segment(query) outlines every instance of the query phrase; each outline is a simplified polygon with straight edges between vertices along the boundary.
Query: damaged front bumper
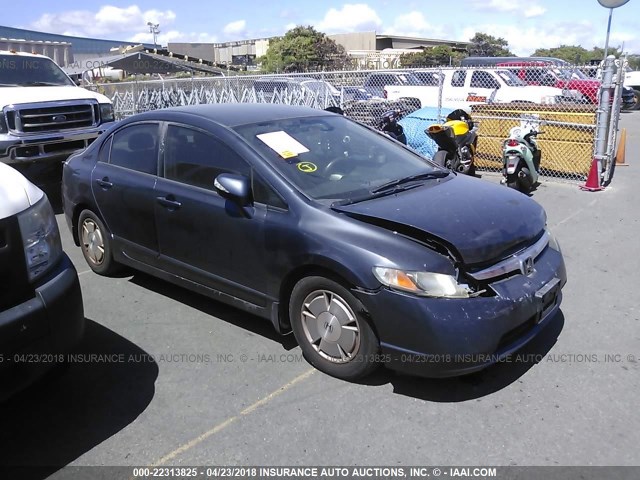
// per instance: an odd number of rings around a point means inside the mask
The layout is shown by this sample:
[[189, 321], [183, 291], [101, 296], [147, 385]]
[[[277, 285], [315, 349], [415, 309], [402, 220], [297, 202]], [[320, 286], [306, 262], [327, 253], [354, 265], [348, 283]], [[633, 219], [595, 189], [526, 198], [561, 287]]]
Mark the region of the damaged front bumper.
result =
[[566, 282], [566, 272], [562, 254], [548, 246], [536, 259], [535, 267], [529, 275], [517, 273], [489, 284], [493, 295], [462, 299], [430, 298], [420, 297], [384, 288], [374, 292], [356, 292], [370, 314], [380, 340], [382, 357], [389, 368], [411, 374], [432, 377], [443, 377], [467, 374], [484, 368], [499, 361], [522, 347], [531, 340], [548, 324], [558, 311], [562, 298], [561, 290]]

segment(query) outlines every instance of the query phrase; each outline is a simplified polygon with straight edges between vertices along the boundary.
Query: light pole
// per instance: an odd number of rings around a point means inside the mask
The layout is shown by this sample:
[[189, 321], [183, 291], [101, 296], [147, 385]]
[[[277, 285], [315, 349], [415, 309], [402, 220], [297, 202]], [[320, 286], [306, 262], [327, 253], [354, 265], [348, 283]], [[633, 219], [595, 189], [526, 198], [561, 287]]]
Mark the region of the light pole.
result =
[[627, 3], [630, 0], [597, 0], [603, 7], [610, 9], [609, 13], [607, 30], [604, 51], [604, 58], [606, 59], [608, 52], [608, 48], [612, 17], [613, 9], [621, 6]]
[[154, 48], [158, 49], [157, 48], [157, 36], [160, 32], [159, 28], [159, 24], [155, 24], [149, 21], [147, 24], [149, 28], [149, 32], [153, 34], [153, 38]]

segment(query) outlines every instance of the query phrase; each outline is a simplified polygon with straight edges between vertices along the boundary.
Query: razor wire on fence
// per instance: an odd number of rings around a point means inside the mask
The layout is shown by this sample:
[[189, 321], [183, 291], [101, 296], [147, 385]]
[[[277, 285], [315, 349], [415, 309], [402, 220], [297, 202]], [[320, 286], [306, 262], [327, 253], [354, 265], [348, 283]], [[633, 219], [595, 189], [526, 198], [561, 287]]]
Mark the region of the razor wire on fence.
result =
[[[622, 86], [621, 73], [611, 76], [611, 81], [604, 83], [598, 79], [599, 69], [593, 66], [550, 65], [539, 62], [512, 62], [492, 67], [447, 67], [386, 70], [328, 72], [280, 75], [241, 75], [229, 77], [200, 77], [138, 81], [94, 85], [90, 87], [108, 96], [112, 100], [118, 120], [140, 112], [176, 106], [223, 103], [274, 103], [305, 106], [320, 109], [339, 106], [348, 117], [374, 127], [386, 110], [401, 110], [409, 127], [408, 144], [428, 157], [431, 150], [423, 131], [431, 124], [444, 122], [448, 112], [459, 108], [466, 109], [477, 126], [478, 142], [475, 162], [478, 169], [497, 172], [502, 170], [502, 146], [511, 128], [534, 118], [542, 126], [538, 144], [542, 152], [541, 174], [550, 178], [582, 182], [589, 172], [593, 158], [598, 158], [597, 141], [605, 141], [606, 147], [601, 153], [603, 178], [610, 174], [619, 113], [626, 100]], [[625, 63], [620, 60], [614, 67], [620, 73]]]

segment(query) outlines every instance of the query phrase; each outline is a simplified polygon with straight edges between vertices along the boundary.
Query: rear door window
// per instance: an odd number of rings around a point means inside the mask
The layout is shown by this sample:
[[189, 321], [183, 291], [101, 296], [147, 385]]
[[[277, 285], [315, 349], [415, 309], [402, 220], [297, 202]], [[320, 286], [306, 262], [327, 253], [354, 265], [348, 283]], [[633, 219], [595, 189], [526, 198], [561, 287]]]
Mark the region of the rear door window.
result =
[[126, 168], [143, 173], [157, 175], [157, 169], [159, 136], [159, 124], [155, 123], [132, 124], [116, 132], [113, 136], [110, 155], [110, 164]]

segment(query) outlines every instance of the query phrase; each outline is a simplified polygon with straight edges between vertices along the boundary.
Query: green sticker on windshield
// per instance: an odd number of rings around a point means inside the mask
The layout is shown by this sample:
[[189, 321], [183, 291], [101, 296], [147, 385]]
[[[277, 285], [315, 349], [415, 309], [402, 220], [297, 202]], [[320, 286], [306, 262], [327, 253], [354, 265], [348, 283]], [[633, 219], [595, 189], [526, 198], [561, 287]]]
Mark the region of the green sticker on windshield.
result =
[[308, 162], [299, 162], [301, 163], [297, 163], [297, 167], [301, 172], [306, 173], [311, 173], [317, 171], [317, 167], [314, 163]]

